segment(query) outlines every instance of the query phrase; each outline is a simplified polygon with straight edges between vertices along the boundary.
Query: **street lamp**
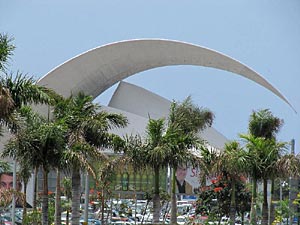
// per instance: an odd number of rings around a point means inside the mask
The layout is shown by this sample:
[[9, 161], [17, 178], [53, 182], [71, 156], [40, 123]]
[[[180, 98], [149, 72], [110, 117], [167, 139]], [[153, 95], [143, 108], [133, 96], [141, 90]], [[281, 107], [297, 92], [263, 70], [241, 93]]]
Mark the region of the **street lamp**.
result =
[[[291, 210], [293, 206], [292, 203], [292, 189], [293, 191], [292, 184], [292, 177], [289, 177], [289, 209], [290, 207], [289, 214], [289, 224], [292, 224], [293, 222], [292, 213], [291, 213], [292, 211]], [[294, 155], [295, 155], [295, 140], [293, 139], [292, 138], [290, 143], [291, 145], [291, 154]]]

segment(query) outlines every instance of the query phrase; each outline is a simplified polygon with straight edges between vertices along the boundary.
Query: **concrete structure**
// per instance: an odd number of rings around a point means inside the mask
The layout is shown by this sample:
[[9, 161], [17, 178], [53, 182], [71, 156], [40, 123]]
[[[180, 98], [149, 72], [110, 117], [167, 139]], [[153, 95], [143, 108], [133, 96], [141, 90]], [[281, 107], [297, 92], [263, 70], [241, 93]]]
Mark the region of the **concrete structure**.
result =
[[[170, 101], [142, 88], [135, 85], [124, 82], [120, 82], [111, 99], [107, 107], [103, 109], [114, 112], [119, 112], [123, 114], [128, 118], [129, 122], [129, 126], [124, 129], [118, 130], [118, 134], [139, 134], [144, 135], [145, 129], [149, 118], [156, 119], [164, 117], [164, 119], [168, 117], [171, 101]], [[208, 141], [210, 145], [221, 150], [224, 146], [228, 139], [212, 127], [210, 128], [206, 129], [201, 133], [199, 134], [203, 139]]]
[[131, 40], [114, 43], [102, 46], [88, 51], [65, 62], [51, 71], [38, 81], [39, 85], [43, 85], [53, 89], [58, 93], [66, 97], [72, 93], [76, 93], [79, 91], [83, 91], [88, 95], [96, 97], [116, 83], [134, 74], [154, 68], [175, 65], [191, 65], [209, 67], [228, 71], [245, 77], [268, 89], [292, 107], [285, 97], [267, 81], [255, 71], [234, 59], [213, 50], [187, 43], [172, 40], [152, 39], [142, 39], [140, 40]]
[[[218, 52], [199, 46], [178, 41], [157, 39], [146, 39], [142, 40], [131, 40], [114, 43], [99, 47], [86, 52], [69, 60], [51, 71], [39, 80], [38, 84], [52, 89], [63, 96], [67, 97], [80, 91], [95, 98], [116, 83], [130, 76], [143, 71], [159, 67], [175, 65], [192, 65], [210, 67], [227, 71], [240, 75], [251, 80], [268, 89], [292, 107], [285, 97], [259, 74], [245, 65], [233, 59]], [[139, 133], [145, 130], [148, 119], [148, 113], [152, 118], [156, 118], [167, 115], [170, 103], [169, 101], [145, 90], [122, 82], [114, 95], [107, 109], [115, 112], [119, 111], [129, 118], [130, 124], [125, 130], [112, 131], [120, 134], [129, 133]], [[212, 128], [204, 131], [201, 136], [209, 141], [211, 145], [221, 149], [226, 141], [225, 137]], [[46, 110], [41, 107], [37, 107], [38, 111], [46, 114]], [[3, 147], [0, 142], [0, 149]], [[1, 141], [6, 140], [1, 137]]]

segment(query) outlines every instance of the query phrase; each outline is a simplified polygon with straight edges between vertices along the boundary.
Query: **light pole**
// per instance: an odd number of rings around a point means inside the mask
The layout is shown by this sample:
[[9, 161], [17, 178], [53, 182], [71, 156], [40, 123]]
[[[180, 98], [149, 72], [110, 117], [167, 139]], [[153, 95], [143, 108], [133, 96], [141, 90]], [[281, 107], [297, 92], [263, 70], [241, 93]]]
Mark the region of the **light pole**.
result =
[[[292, 203], [292, 189], [293, 191], [292, 183], [292, 179], [293, 178], [289, 177], [289, 224], [292, 224], [293, 223], [292, 212], [291, 214], [292, 210], [291, 210], [293, 206]], [[291, 154], [294, 155], [295, 155], [295, 141], [293, 138], [290, 143], [291, 145]]]
[[84, 223], [85, 221], [87, 225], [88, 223], [88, 214], [89, 198], [89, 174], [87, 170], [86, 172], [85, 187], [85, 195], [84, 210]]
[[16, 160], [14, 160], [13, 163], [13, 187], [14, 193], [13, 191], [12, 206], [12, 210], [11, 212], [12, 216], [11, 214], [12, 220], [12, 225], [15, 225], [15, 214], [16, 198], [15, 194], [16, 186], [16, 181], [17, 183], [16, 174]]
[[[282, 182], [280, 178], [280, 186], [279, 184], [280, 188], [280, 205], [281, 215], [282, 213]], [[282, 225], [282, 220], [280, 220], [280, 225]]]

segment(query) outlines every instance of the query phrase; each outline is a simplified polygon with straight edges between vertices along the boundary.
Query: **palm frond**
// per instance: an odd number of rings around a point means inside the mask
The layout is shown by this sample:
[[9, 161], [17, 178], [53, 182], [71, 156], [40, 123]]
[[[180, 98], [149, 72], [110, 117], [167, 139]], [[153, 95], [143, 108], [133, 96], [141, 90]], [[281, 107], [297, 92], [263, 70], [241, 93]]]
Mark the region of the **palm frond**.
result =
[[4, 161], [1, 161], [0, 159], [0, 172], [11, 171], [10, 164], [8, 162]]
[[37, 104], [50, 104], [52, 101], [52, 97], [57, 96], [58, 96], [55, 92], [47, 88], [39, 86], [35, 84], [36, 82], [33, 77], [29, 77], [27, 74], [23, 74], [18, 72], [16, 75], [10, 74], [6, 74], [6, 78], [3, 78], [2, 85], [9, 89], [12, 98], [14, 102], [16, 108], [19, 108], [24, 105]]
[[15, 107], [15, 105], [11, 95], [9, 89], [5, 87], [0, 83], [0, 120], [7, 119], [9, 116], [13, 111]]
[[0, 32], [0, 71], [6, 69], [6, 65], [8, 64], [8, 60], [10, 59], [13, 54], [14, 48], [15, 50], [15, 45], [11, 42], [15, 41], [13, 37], [10, 37], [6, 34], [1, 34]]
[[276, 172], [277, 175], [282, 178], [293, 177], [298, 177], [300, 174], [300, 166], [299, 168], [300, 162], [300, 156], [298, 155], [295, 156], [294, 154], [288, 154], [283, 156], [278, 160], [276, 162], [275, 168], [277, 169]]
[[251, 115], [250, 114], [249, 125], [249, 132], [254, 135], [258, 137], [273, 138], [274, 138], [276, 133], [278, 133], [280, 129], [283, 124], [283, 120], [280, 119], [274, 116], [269, 109], [264, 109], [257, 111], [253, 111]]

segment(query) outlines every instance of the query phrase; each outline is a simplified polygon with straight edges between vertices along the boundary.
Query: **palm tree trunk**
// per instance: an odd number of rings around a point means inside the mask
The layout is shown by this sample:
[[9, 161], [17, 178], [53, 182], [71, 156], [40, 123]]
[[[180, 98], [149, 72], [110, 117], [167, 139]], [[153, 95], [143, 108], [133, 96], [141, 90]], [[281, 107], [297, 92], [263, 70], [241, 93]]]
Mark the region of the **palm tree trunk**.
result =
[[257, 190], [257, 179], [255, 178], [253, 178], [252, 183], [252, 194], [251, 205], [250, 218], [250, 222], [252, 225], [256, 225], [257, 224], [256, 207]]
[[[34, 170], [34, 186], [33, 201], [33, 211], [36, 211], [37, 209], [37, 198], [38, 190], [37, 192], [38, 186], [38, 167], [35, 167]], [[34, 219], [32, 224], [34, 225], [38, 224], [37, 223]]]
[[48, 225], [48, 171], [43, 166], [43, 190], [42, 207], [42, 225]]
[[274, 199], [275, 185], [275, 181], [276, 180], [272, 179], [271, 188], [271, 194], [270, 209], [270, 216], [269, 225], [273, 225], [272, 224], [275, 219], [275, 207], [273, 201], [274, 203], [274, 201], [273, 197]]
[[80, 179], [81, 181], [80, 174], [80, 170], [77, 168], [73, 168], [72, 173], [72, 225], [79, 225], [80, 215]]
[[148, 208], [149, 203], [149, 199], [148, 198], [146, 204], [145, 208], [144, 208], [142, 213], [143, 215], [142, 219], [141, 224], [143, 224], [145, 215]]
[[27, 213], [27, 203], [26, 199], [27, 193], [27, 184], [28, 183], [24, 182], [24, 198], [22, 202], [23, 206], [23, 213], [22, 214], [24, 219]]
[[57, 172], [56, 185], [56, 190], [55, 207], [55, 225], [60, 225], [61, 223], [61, 195], [60, 174], [60, 169], [57, 168]]
[[173, 168], [172, 173], [172, 185], [171, 202], [171, 221], [170, 219], [171, 224], [177, 224], [177, 209], [176, 192], [176, 181], [175, 183], [176, 179], [176, 170], [177, 169]]
[[262, 217], [262, 225], [268, 225], [268, 208], [267, 193], [268, 183], [267, 179], [264, 178], [263, 181], [263, 200]]
[[244, 222], [245, 220], [244, 216], [245, 218], [245, 214], [246, 213], [242, 212], [241, 223], [241, 225], [244, 225], [246, 223]]
[[235, 181], [233, 178], [231, 181], [231, 195], [230, 212], [230, 224], [233, 225], [235, 224], [236, 206], [236, 198], [235, 194], [236, 196], [235, 190], [236, 188]]
[[104, 188], [102, 188], [101, 191], [101, 197], [100, 195], [101, 201], [101, 224], [104, 224], [105, 219], [104, 216], [105, 203], [104, 194]]
[[37, 193], [38, 181], [37, 177], [38, 179], [38, 168], [37, 166], [34, 170], [34, 187], [33, 202], [33, 210], [36, 210], [37, 208]]
[[164, 213], [163, 219], [163, 223], [164, 225], [167, 217], [168, 212], [169, 214], [169, 201], [167, 201], [166, 209]]
[[[111, 219], [112, 215], [112, 211], [106, 213], [105, 224], [108, 224], [109, 219]], [[103, 203], [105, 203], [105, 199], [106, 201], [108, 197], [106, 193], [104, 191], [102, 198]]]
[[71, 224], [69, 222], [69, 208], [67, 209], [66, 220], [66, 225], [67, 225]]
[[159, 223], [160, 213], [160, 204], [159, 187], [159, 167], [156, 167], [154, 170], [154, 188], [153, 205], [153, 223], [155, 224]]

